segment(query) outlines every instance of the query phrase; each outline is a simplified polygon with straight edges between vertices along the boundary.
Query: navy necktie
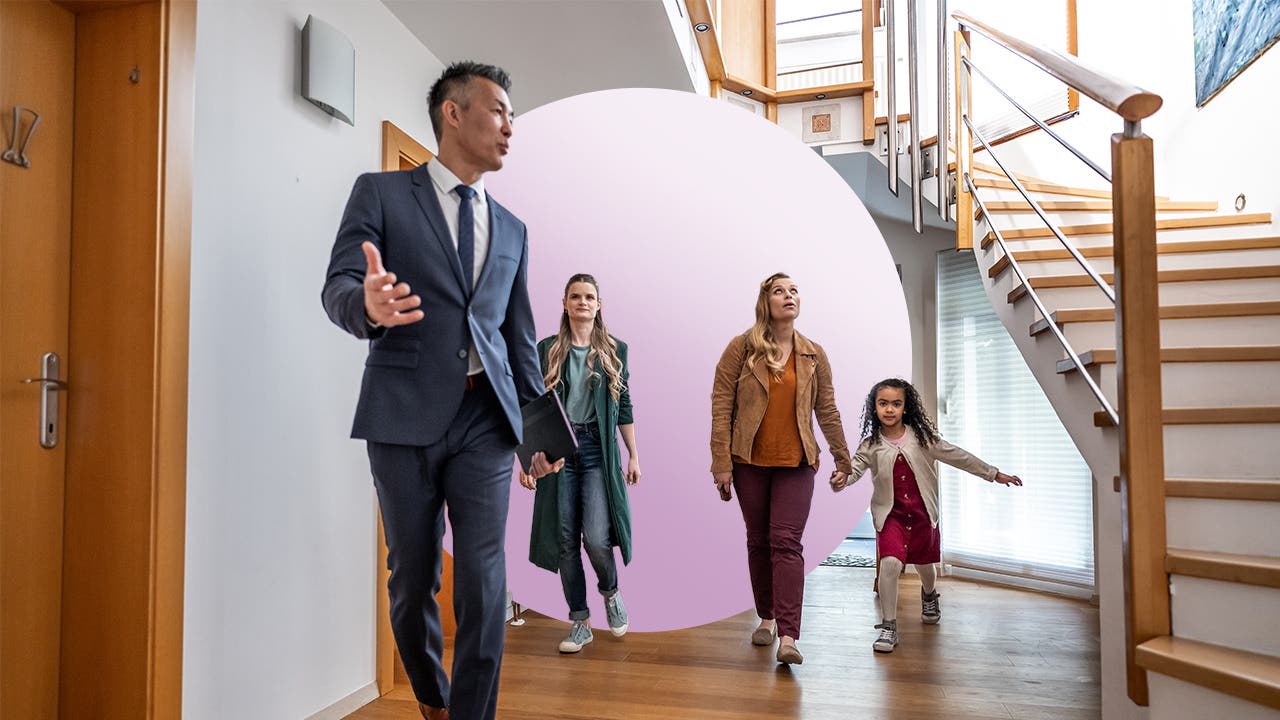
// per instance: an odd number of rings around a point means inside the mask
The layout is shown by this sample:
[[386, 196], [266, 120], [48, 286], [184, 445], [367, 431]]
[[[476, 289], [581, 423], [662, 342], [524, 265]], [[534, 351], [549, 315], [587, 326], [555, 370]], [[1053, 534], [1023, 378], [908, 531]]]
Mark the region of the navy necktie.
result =
[[475, 230], [474, 210], [472, 201], [476, 194], [475, 189], [465, 184], [460, 184], [454, 189], [461, 199], [458, 218], [458, 234], [457, 251], [461, 266], [464, 282], [464, 286], [469, 296], [473, 289]]

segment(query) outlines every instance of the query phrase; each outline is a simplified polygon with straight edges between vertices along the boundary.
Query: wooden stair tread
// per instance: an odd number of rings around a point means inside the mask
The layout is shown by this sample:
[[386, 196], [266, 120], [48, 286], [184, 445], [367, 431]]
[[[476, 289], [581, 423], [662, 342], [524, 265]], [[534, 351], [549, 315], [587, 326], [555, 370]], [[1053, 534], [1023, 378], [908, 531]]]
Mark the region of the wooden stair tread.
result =
[[[1172, 254], [1210, 252], [1218, 252], [1280, 248], [1280, 235], [1269, 237], [1184, 241], [1156, 243], [1157, 254]], [[1064, 248], [1059, 249], [1014, 251], [1012, 255], [1019, 263], [1028, 262], [1066, 260], [1072, 259], [1072, 255]], [[1085, 258], [1101, 258], [1112, 257], [1115, 249], [1111, 246], [1076, 248]], [[988, 276], [994, 278], [1010, 267], [1010, 259], [1008, 255], [1003, 255], [988, 270]]]
[[[1222, 346], [1218, 347], [1176, 347], [1160, 348], [1160, 362], [1253, 362], [1280, 361], [1280, 346]], [[1105, 364], [1115, 364], [1117, 351], [1113, 348], [1100, 348], [1090, 350], [1080, 354], [1081, 361], [1087, 367]], [[1057, 362], [1056, 369], [1059, 375], [1076, 371], [1076, 365], [1067, 357]]]
[[[1180, 319], [1280, 315], [1280, 301], [1251, 302], [1189, 304], [1160, 306], [1160, 319]], [[1057, 310], [1051, 314], [1052, 321], [1060, 325], [1073, 322], [1109, 322], [1115, 319], [1115, 307], [1105, 308], [1081, 308]], [[1030, 326], [1030, 335], [1035, 336], [1048, 331], [1050, 319], [1041, 318]]]
[[1280, 658], [1172, 636], [1160, 636], [1139, 644], [1135, 650], [1135, 662], [1144, 669], [1280, 710]]
[[[1198, 408], [1164, 408], [1162, 412], [1162, 424], [1167, 425], [1210, 424], [1245, 424], [1280, 423], [1280, 407], [1269, 406]], [[1094, 414], [1094, 427], [1112, 427], [1112, 422], [1105, 411], [1099, 411]]]
[[1263, 501], [1280, 502], [1280, 479], [1213, 479], [1169, 478], [1165, 481], [1166, 497]]
[[[1221, 227], [1271, 223], [1271, 213], [1263, 213], [1244, 213], [1233, 215], [1217, 215], [1156, 219], [1156, 231], [1214, 227]], [[1108, 235], [1113, 233], [1113, 222], [1073, 225], [1063, 225], [1058, 228], [1064, 236], [1095, 235], [1103, 234]], [[1053, 232], [1046, 226], [1040, 227], [1001, 229], [1001, 235], [1006, 240], [1046, 238], [1055, 237]], [[982, 240], [982, 248], [986, 250], [995, 240], [994, 231], [989, 231]]]
[[[1045, 212], [1112, 212], [1113, 203], [1109, 200], [1036, 200]], [[1185, 201], [1159, 200], [1155, 204], [1157, 212], [1217, 211], [1220, 207], [1218, 201]], [[1031, 213], [1035, 211], [1027, 200], [997, 200], [984, 202], [985, 207], [993, 213]], [[976, 208], [975, 219], [981, 216], [981, 208]]]
[[[1106, 190], [1065, 186], [1047, 182], [1028, 179], [1024, 180], [1019, 176], [1019, 180], [1028, 192], [1037, 192], [1061, 195], [1095, 198], [1109, 199], [1113, 196], [1110, 190]], [[1012, 190], [1016, 189], [1012, 182], [1004, 178], [990, 178], [972, 177], [974, 187], [980, 187]]]
[[1280, 588], [1280, 557], [1247, 555], [1186, 549], [1168, 548], [1165, 564], [1168, 573], [1222, 581], [1276, 588]]
[[[1258, 265], [1250, 266], [1158, 270], [1157, 283], [1164, 283], [1271, 278], [1280, 276], [1280, 265]], [[1033, 289], [1079, 287], [1087, 287], [1096, 285], [1092, 278], [1083, 272], [1078, 274], [1035, 276], [1028, 278]], [[1026, 284], [1019, 284], [1008, 293], [1007, 301], [1013, 303], [1027, 294]], [[1102, 280], [1110, 285], [1114, 283], [1114, 273], [1098, 273]]]

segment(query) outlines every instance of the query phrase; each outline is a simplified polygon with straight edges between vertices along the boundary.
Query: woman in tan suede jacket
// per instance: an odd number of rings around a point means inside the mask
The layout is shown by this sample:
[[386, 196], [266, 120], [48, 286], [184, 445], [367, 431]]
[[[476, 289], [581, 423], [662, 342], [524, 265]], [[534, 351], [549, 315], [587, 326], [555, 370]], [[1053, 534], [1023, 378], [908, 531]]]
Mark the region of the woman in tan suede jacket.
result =
[[711, 471], [723, 498], [731, 499], [730, 486], [735, 484], [746, 528], [749, 570], [760, 625], [752, 634], [753, 645], [771, 646], [778, 637], [777, 661], [790, 664], [804, 661], [794, 642], [799, 638], [804, 575], [801, 539], [809, 513], [820, 454], [811, 422], [815, 414], [836, 462], [831, 482], [842, 482], [853, 467], [834, 397], [830, 365], [822, 348], [793, 329], [801, 305], [798, 286], [786, 275], [778, 272], [760, 284], [754, 327], [730, 342], [717, 366], [712, 394]]

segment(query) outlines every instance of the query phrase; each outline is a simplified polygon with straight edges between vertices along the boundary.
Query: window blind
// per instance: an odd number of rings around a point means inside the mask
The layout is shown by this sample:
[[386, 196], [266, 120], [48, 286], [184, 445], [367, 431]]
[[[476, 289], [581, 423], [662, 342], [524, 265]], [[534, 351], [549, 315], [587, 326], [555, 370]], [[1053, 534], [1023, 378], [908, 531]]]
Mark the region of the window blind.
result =
[[938, 427], [943, 437], [1026, 482], [1022, 488], [1005, 488], [940, 464], [940, 511], [944, 563], [1088, 588], [1094, 585], [1093, 509], [1091, 472], [987, 299], [973, 254], [944, 251], [937, 256]]

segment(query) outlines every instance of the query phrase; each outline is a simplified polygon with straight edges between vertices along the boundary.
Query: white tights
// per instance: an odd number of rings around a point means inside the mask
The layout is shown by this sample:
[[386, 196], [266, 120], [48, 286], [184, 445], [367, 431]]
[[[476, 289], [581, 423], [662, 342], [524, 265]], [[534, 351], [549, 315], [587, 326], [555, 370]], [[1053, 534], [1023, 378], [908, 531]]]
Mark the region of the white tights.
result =
[[[898, 587], [900, 576], [904, 568], [904, 564], [896, 558], [891, 556], [887, 556], [880, 559], [879, 593], [882, 621], [896, 620], [896, 614], [898, 595]], [[934, 592], [936, 585], [936, 574], [935, 565], [931, 564], [915, 566], [920, 578], [923, 591], [928, 594]]]

